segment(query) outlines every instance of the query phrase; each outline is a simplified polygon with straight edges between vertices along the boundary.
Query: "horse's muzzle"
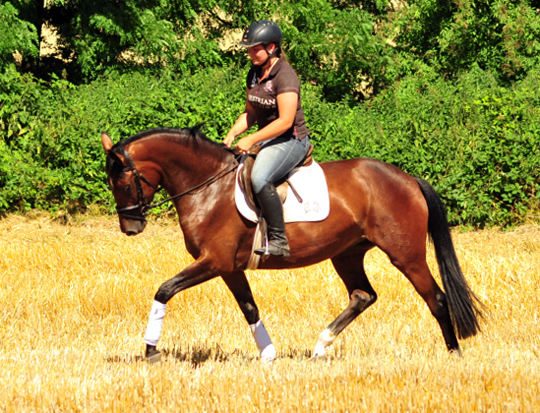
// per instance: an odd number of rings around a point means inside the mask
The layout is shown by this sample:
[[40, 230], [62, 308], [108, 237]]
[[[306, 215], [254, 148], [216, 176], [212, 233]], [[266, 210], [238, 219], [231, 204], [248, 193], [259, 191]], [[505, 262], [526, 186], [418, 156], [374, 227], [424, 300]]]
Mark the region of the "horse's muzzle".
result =
[[129, 236], [133, 236], [143, 232], [146, 226], [147, 222], [146, 220], [132, 220], [120, 217], [120, 227], [122, 232]]

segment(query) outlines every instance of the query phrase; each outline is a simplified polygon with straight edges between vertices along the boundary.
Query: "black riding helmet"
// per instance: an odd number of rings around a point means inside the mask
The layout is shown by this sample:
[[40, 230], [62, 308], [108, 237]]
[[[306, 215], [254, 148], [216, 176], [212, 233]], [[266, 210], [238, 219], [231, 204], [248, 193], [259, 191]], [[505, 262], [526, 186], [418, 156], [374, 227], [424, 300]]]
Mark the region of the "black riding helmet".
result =
[[[276, 54], [280, 49], [283, 37], [282, 31], [276, 23], [268, 20], [261, 20], [253, 23], [246, 29], [240, 42], [239, 45], [245, 47], [251, 47], [262, 44], [269, 55], [269, 59], [274, 54]], [[267, 47], [272, 43], [276, 45], [276, 49], [273, 53], [269, 53]]]

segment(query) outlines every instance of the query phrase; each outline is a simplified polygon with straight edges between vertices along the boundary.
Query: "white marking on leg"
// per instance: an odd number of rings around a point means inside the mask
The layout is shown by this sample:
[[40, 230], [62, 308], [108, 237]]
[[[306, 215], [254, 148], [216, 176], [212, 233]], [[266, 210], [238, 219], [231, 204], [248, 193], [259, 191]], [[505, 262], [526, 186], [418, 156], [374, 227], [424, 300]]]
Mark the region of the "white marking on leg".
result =
[[156, 346], [158, 341], [161, 335], [161, 331], [166, 309], [166, 304], [163, 304], [154, 300], [150, 313], [149, 319], [146, 332], [144, 339], [144, 342], [149, 345]]
[[333, 343], [336, 337], [335, 337], [331, 331], [327, 328], [319, 335], [319, 338], [317, 343], [313, 352], [313, 356], [311, 357], [321, 357], [325, 355], [326, 353], [326, 347]]
[[257, 323], [249, 325], [260, 353], [260, 356], [263, 361], [273, 361], [276, 357], [276, 351], [267, 331], [264, 326], [262, 320], [259, 320]]

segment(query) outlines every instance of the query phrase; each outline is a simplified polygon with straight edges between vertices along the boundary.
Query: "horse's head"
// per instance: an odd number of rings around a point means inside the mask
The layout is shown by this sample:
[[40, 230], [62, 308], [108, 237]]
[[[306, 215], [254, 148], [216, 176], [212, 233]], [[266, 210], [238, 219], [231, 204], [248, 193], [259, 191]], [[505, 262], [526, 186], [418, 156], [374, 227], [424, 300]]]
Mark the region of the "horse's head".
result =
[[141, 233], [146, 228], [146, 213], [157, 189], [157, 184], [159, 177], [152, 169], [148, 168], [143, 173], [144, 163], [136, 167], [132, 158], [127, 149], [122, 147], [117, 148], [113, 148], [114, 144], [108, 134], [103, 132], [101, 138], [104, 149], [107, 155], [106, 168], [109, 184], [114, 196], [117, 206], [121, 231], [129, 236]]

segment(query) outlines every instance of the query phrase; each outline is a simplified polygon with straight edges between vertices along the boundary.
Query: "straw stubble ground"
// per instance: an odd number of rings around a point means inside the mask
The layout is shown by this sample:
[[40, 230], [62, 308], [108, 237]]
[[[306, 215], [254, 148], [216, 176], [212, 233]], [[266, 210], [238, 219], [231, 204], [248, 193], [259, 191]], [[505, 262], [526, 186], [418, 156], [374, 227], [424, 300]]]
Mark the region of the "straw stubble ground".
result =
[[[326, 362], [307, 361], [319, 334], [347, 304], [346, 292], [329, 262], [293, 271], [256, 271], [247, 273], [264, 321], [276, 345], [279, 359], [270, 365], [262, 364], [247, 325], [223, 281], [216, 279], [179, 294], [169, 303], [160, 347], [165, 353], [164, 361], [151, 366], [142, 360], [144, 331], [153, 295], [160, 284], [192, 262], [185, 251], [180, 230], [172, 221], [151, 223], [143, 234], [130, 238], [121, 234], [114, 218], [86, 218], [66, 226], [43, 217], [8, 216], [0, 221], [0, 383], [0, 411], [181, 412], [446, 412], [451, 411], [540, 412], [540, 351], [539, 346], [540, 228], [532, 225], [507, 232], [492, 231], [453, 233], [457, 251], [467, 279], [490, 310], [481, 335], [462, 342], [463, 358], [447, 355], [438, 325], [406, 279], [394, 269], [380, 250], [370, 252], [365, 265], [380, 300], [355, 321], [336, 341]], [[436, 268], [431, 250], [430, 267]]]

